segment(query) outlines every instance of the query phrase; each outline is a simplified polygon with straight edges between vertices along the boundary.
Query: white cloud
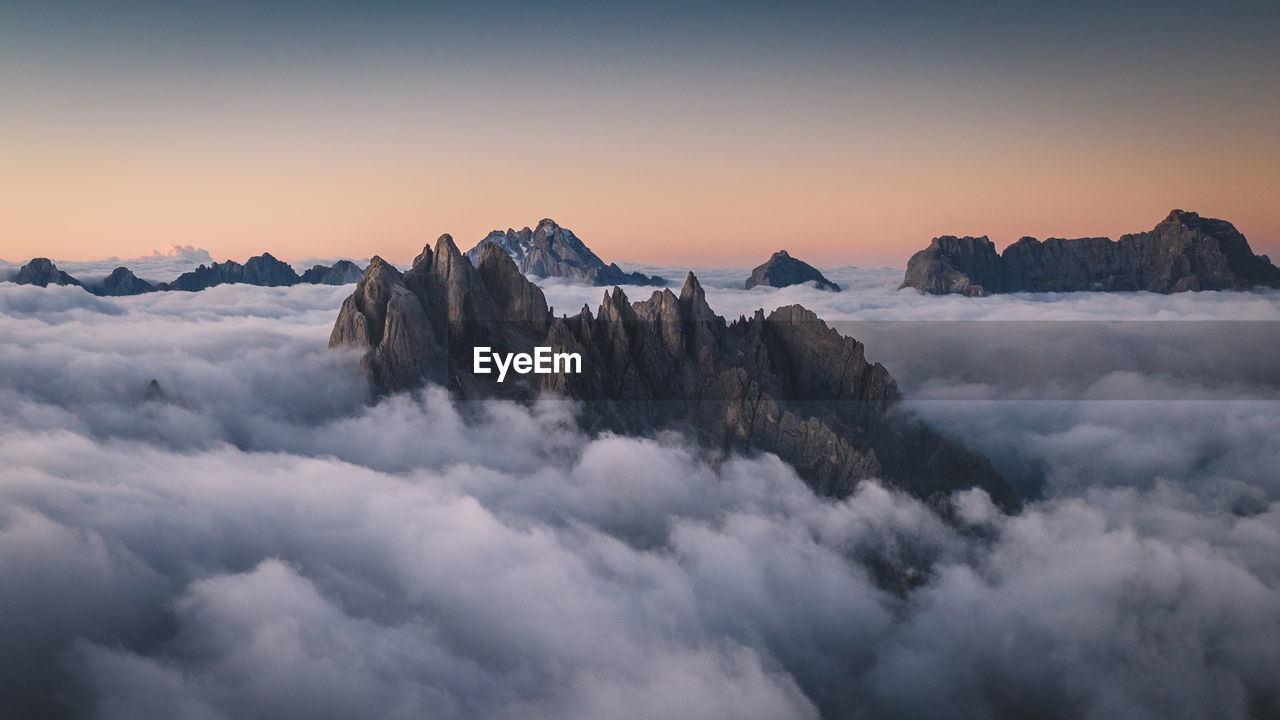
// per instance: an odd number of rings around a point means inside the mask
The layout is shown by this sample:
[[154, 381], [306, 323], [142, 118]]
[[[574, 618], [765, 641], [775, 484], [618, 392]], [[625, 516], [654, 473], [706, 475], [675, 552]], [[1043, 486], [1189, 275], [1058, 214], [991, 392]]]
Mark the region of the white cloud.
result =
[[[116, 257], [90, 261], [73, 261], [52, 259], [58, 268], [84, 282], [98, 281], [109, 275], [116, 267], [125, 266], [132, 270], [138, 277], [154, 282], [166, 282], [174, 279], [181, 274], [195, 269], [202, 264], [211, 264], [215, 260], [206, 250], [189, 245], [171, 245], [162, 250], [155, 250], [143, 256], [123, 259]], [[0, 261], [0, 280], [11, 279], [28, 259], [14, 259], [10, 262]]]
[[[1015, 517], [1004, 516], [977, 490], [954, 497], [954, 524], [920, 501], [868, 483], [843, 502], [820, 501], [773, 456], [709, 460], [680, 438], [583, 437], [567, 404], [453, 406], [438, 388], [368, 406], [350, 356], [324, 347], [334, 315], [348, 289], [228, 287], [94, 302], [0, 286], [0, 617], [0, 715], [48, 712], [97, 717], [816, 717], [997, 717], [1006, 716], [1245, 717], [1279, 712], [1280, 488], [1275, 481], [1278, 402], [1223, 400], [1211, 382], [1197, 400], [918, 402], [929, 420], [1012, 468], [1044, 477], [1046, 496]], [[1268, 393], [1258, 360], [1236, 368], [1243, 392]], [[938, 382], [991, 381], [975, 368], [959, 367]], [[159, 378], [167, 399], [143, 401], [150, 378]], [[987, 361], [977, 351], [952, 355], [952, 365]], [[1029, 374], [1017, 385], [1034, 398], [1041, 376]], [[1160, 374], [1140, 373], [1124, 382], [1159, 385]], [[1257, 300], [1203, 296], [1206, 307]], [[1063, 361], [1060, 382], [1083, 383]], [[1142, 341], [1121, 329], [1119, 349]], [[921, 379], [944, 364], [921, 360]], [[1063, 298], [1085, 308], [1093, 298]]]
[[[1240, 320], [1280, 321], [1280, 291], [1267, 289], [1248, 292], [1209, 292], [1162, 295], [1150, 293], [1021, 293], [972, 298], [957, 295], [933, 296], [911, 289], [897, 290], [903, 279], [902, 269], [845, 267], [820, 268], [824, 275], [844, 289], [836, 294], [804, 286], [741, 289], [751, 269], [693, 268], [714, 310], [730, 319], [750, 314], [758, 307], [769, 309], [800, 302], [828, 321], [1027, 321], [1036, 322], [1069, 320], [1093, 322], [1101, 320], [1196, 320], [1207, 321]], [[540, 280], [549, 303], [559, 312], [575, 313], [585, 303], [595, 310], [606, 288], [595, 288], [560, 279]], [[660, 275], [670, 281], [672, 290], [678, 293], [684, 282], [688, 268], [629, 265], [625, 269]], [[655, 288], [627, 286], [626, 291], [631, 300], [647, 299]]]

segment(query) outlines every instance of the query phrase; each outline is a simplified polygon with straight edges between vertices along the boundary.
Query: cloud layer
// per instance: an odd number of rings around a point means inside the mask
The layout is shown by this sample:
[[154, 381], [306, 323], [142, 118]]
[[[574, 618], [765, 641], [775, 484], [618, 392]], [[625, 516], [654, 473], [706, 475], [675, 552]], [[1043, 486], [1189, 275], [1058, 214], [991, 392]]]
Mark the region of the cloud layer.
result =
[[[956, 351], [947, 363], [918, 363], [919, 388], [946, 365], [916, 408], [935, 424], [1043, 485], [1043, 497], [1016, 516], [1002, 515], [979, 490], [953, 496], [945, 522], [935, 508], [872, 483], [840, 503], [817, 499], [776, 457], [710, 458], [678, 438], [583, 437], [567, 404], [453, 406], [438, 388], [368, 405], [351, 356], [325, 349], [330, 324], [348, 288], [231, 286], [105, 301], [73, 288], [0, 288], [0, 575], [0, 714], [113, 718], [538, 717], [1247, 717], [1280, 713], [1280, 485], [1275, 481], [1280, 405], [1249, 371], [1229, 392], [1208, 382], [1194, 401], [1062, 401], [1034, 375], [1020, 381], [1020, 399], [994, 399], [973, 390], [980, 354]], [[880, 319], [1019, 318], [1033, 303], [1066, 316], [1091, 306], [1096, 298], [1013, 299], [1000, 311], [940, 303], [877, 289], [860, 301]], [[1208, 316], [1228, 304], [1242, 317], [1269, 319], [1274, 297], [1203, 294], [1176, 298], [1118, 298], [1149, 318], [1190, 308]], [[714, 308], [783, 294], [711, 290]], [[1140, 363], [1130, 381], [1157, 386], [1165, 374]], [[1121, 323], [1118, 347], [1138, 345], [1144, 335]], [[788, 289], [806, 304], [827, 296]], [[575, 291], [550, 290], [557, 308]], [[854, 304], [834, 316], [863, 318]], [[145, 398], [154, 377], [164, 396]], [[905, 341], [895, 353], [925, 352]]]
[[[67, 272], [83, 282], [98, 281], [108, 276], [116, 267], [127, 266], [139, 277], [154, 282], [166, 282], [203, 264], [211, 264], [214, 260], [206, 250], [189, 245], [174, 245], [161, 250], [155, 250], [146, 255], [134, 258], [121, 259], [117, 257], [91, 261], [68, 261], [55, 259], [55, 263], [60, 270]], [[9, 262], [0, 259], [0, 280], [13, 280], [20, 267], [30, 259], [10, 258]]]
[[[60, 270], [67, 272], [82, 282], [91, 283], [103, 280], [117, 267], [126, 266], [140, 278], [153, 282], [171, 282], [183, 273], [194, 270], [201, 265], [209, 265], [216, 261], [233, 260], [243, 262], [248, 257], [214, 258], [207, 250], [189, 245], [173, 245], [139, 257], [122, 259], [114, 256], [103, 260], [79, 261], [53, 260]], [[0, 281], [14, 281], [21, 267], [29, 260], [15, 258], [10, 261], [0, 260]], [[338, 260], [352, 258], [306, 258], [290, 263], [299, 274], [318, 264], [331, 265]], [[363, 268], [369, 263], [366, 258], [356, 262]]]

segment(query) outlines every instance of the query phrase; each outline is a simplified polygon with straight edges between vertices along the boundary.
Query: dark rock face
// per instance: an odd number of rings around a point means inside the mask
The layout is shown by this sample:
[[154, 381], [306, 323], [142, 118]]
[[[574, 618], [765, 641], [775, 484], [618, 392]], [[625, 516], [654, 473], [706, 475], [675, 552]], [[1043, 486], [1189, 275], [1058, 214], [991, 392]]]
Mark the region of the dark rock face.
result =
[[195, 270], [182, 274], [172, 282], [163, 285], [161, 289], [194, 292], [199, 291], [222, 284], [239, 282], [243, 276], [243, 266], [233, 261], [227, 261], [223, 263], [214, 263], [210, 266], [201, 265]]
[[[986, 488], [999, 503], [1016, 504], [1017, 497], [985, 460], [940, 437], [899, 410], [897, 387], [883, 366], [866, 362], [863, 345], [832, 330], [808, 310], [796, 305], [728, 323], [712, 311], [696, 278], [690, 273], [679, 296], [664, 288], [642, 302], [631, 303], [619, 287], [607, 292], [595, 315], [587, 307], [574, 316], [552, 316], [541, 290], [522, 275], [514, 260], [496, 242], [482, 248], [475, 268], [446, 235], [420, 255], [411, 270], [402, 273], [376, 257], [340, 311], [329, 344], [363, 349], [362, 366], [379, 393], [414, 388], [428, 381], [447, 385], [460, 400], [498, 398], [525, 401], [547, 391], [580, 401], [586, 429], [646, 435], [663, 429], [683, 430], [712, 450], [771, 451], [793, 466], [817, 493], [837, 498], [849, 494], [861, 478], [882, 477], [922, 496], [973, 486]], [[473, 347], [486, 346], [499, 353], [530, 352], [539, 345], [582, 355], [581, 374], [508, 375], [505, 382], [472, 371]]]
[[989, 239], [940, 237], [910, 259], [903, 285], [936, 294], [955, 293], [981, 295], [996, 292], [1094, 291], [1145, 291], [1163, 293], [1203, 290], [1242, 290], [1257, 286], [1280, 287], [1280, 269], [1252, 252], [1245, 237], [1226, 221], [1200, 217], [1197, 213], [1175, 210], [1150, 231], [1122, 236], [1117, 242], [1105, 238], [1049, 239], [1042, 242], [1025, 236], [997, 256]]
[[99, 285], [86, 288], [95, 295], [116, 297], [137, 295], [154, 291], [157, 287], [139, 278], [126, 267], [118, 267]]
[[262, 286], [289, 286], [299, 283], [299, 278], [290, 265], [278, 260], [268, 253], [250, 258], [244, 265], [233, 261], [214, 263], [210, 266], [201, 265], [195, 270], [181, 275], [172, 282], [164, 285], [162, 289], [188, 291], [200, 291], [220, 284], [241, 283]]
[[304, 272], [301, 276], [299, 282], [309, 284], [342, 285], [359, 282], [363, 274], [363, 270], [353, 262], [346, 260], [339, 260], [331, 266], [316, 265]]
[[[200, 266], [195, 270], [183, 274], [170, 283], [153, 284], [140, 279], [126, 267], [117, 267], [103, 282], [84, 287], [90, 292], [100, 296], [127, 296], [162, 290], [198, 291], [226, 283], [240, 283], [261, 286], [290, 286], [301, 283], [336, 285], [355, 283], [361, 279], [363, 272], [359, 266], [347, 260], [336, 261], [333, 266], [316, 265], [299, 277], [289, 265], [265, 253], [251, 258], [242, 265], [233, 261]], [[21, 269], [16, 280], [19, 284], [84, 286], [81, 282], [64, 272], [59, 271], [49, 259], [36, 258]]]
[[996, 252], [994, 245], [987, 237], [968, 237], [943, 236], [933, 239], [928, 248], [915, 254], [909, 261], [902, 287], [913, 287], [935, 294], [957, 293], [972, 296], [982, 296], [988, 293], [1002, 291], [1001, 258]]
[[767, 262], [755, 268], [744, 284], [746, 290], [757, 286], [778, 287], [778, 288], [812, 282], [820, 289], [839, 292], [839, 286], [825, 278], [816, 268], [800, 260], [793, 258], [784, 249], [774, 253]]
[[540, 277], [560, 277], [577, 278], [596, 286], [608, 286], [621, 284], [666, 286], [668, 280], [655, 276], [649, 276], [636, 272], [626, 273], [615, 264], [606, 264], [597, 256], [569, 229], [558, 226], [553, 220], [543, 219], [533, 231], [527, 227], [521, 230], [494, 231], [465, 254], [474, 266], [478, 264], [481, 251], [488, 244], [496, 244], [513, 259], [521, 273]]
[[81, 286], [80, 282], [66, 273], [57, 269], [53, 262], [46, 258], [35, 258], [21, 268], [15, 280], [16, 284], [29, 284], [44, 287], [51, 285], [71, 286]]
[[242, 269], [242, 276], [239, 282], [255, 285], [272, 287], [283, 286], [291, 286], [299, 282], [299, 277], [290, 265], [275, 258], [267, 253], [248, 259]]

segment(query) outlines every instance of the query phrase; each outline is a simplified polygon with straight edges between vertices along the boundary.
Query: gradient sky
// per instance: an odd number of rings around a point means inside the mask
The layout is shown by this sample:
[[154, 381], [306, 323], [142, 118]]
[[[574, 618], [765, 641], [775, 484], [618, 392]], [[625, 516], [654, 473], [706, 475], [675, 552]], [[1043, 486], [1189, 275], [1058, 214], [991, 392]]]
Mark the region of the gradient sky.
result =
[[490, 229], [529, 226], [548, 216], [573, 229], [607, 260], [684, 265], [754, 265], [782, 246], [816, 264], [901, 265], [937, 234], [988, 234], [1000, 247], [1022, 236], [1110, 235], [1148, 229], [1176, 206], [1233, 221], [1258, 251], [1280, 256], [1280, 3], [1066, 3], [1028, 8], [1021, 3], [789, 4], [543, 4], [535, 11], [507, 4], [188, 3], [0, 4], [0, 259], [132, 257], [172, 244], [201, 245], [221, 260], [270, 251], [283, 258], [381, 255], [402, 263], [444, 231], [469, 248]]

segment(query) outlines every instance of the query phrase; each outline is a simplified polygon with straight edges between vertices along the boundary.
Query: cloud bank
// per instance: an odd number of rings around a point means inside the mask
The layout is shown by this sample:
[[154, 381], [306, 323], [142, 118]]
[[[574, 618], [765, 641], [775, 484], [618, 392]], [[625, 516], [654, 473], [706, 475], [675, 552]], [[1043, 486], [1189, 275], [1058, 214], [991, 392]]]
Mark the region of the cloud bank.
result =
[[[369, 405], [352, 357], [325, 349], [330, 324], [348, 288], [234, 286], [106, 300], [69, 288], [0, 287], [0, 575], [0, 715], [110, 718], [587, 717], [1260, 717], [1280, 713], [1280, 487], [1275, 478], [1280, 410], [1255, 362], [1230, 392], [1209, 382], [1188, 401], [1061, 399], [1035, 375], [997, 389], [1024, 393], [1014, 400], [973, 392], [980, 354], [955, 352], [918, 410], [937, 426], [1043, 484], [1041, 497], [1016, 516], [1003, 515], [980, 490], [957, 494], [943, 511], [870, 482], [841, 503], [815, 498], [788, 467], [771, 456], [710, 458], [678, 437], [583, 436], [567, 403], [452, 405], [438, 388]], [[1143, 313], [1214, 312], [1222, 302], [1266, 320], [1274, 297], [1202, 295], [1190, 298], [1138, 298]], [[867, 291], [882, 319], [920, 314], [915, 295]], [[1096, 301], [1074, 296], [1041, 305], [1066, 317]], [[1165, 373], [1139, 363], [1130, 382], [1159, 385]], [[744, 299], [726, 288], [710, 292], [718, 311]], [[1138, 346], [1137, 325], [1120, 324], [1119, 345]], [[1016, 319], [1034, 301], [1014, 298], [1003, 312]], [[993, 320], [989, 310], [963, 309], [966, 319]], [[153, 377], [164, 395], [146, 398]], [[919, 387], [934, 366], [921, 361]]]
[[[162, 250], [155, 250], [145, 256], [123, 259], [113, 257], [101, 260], [77, 261], [53, 260], [59, 269], [70, 274], [83, 282], [94, 282], [102, 280], [116, 268], [122, 266], [129, 267], [138, 277], [154, 282], [168, 282], [202, 264], [210, 264], [215, 260], [206, 250], [189, 245], [171, 245]], [[31, 259], [12, 258], [9, 262], [0, 259], [0, 280], [13, 280], [21, 266]]]

